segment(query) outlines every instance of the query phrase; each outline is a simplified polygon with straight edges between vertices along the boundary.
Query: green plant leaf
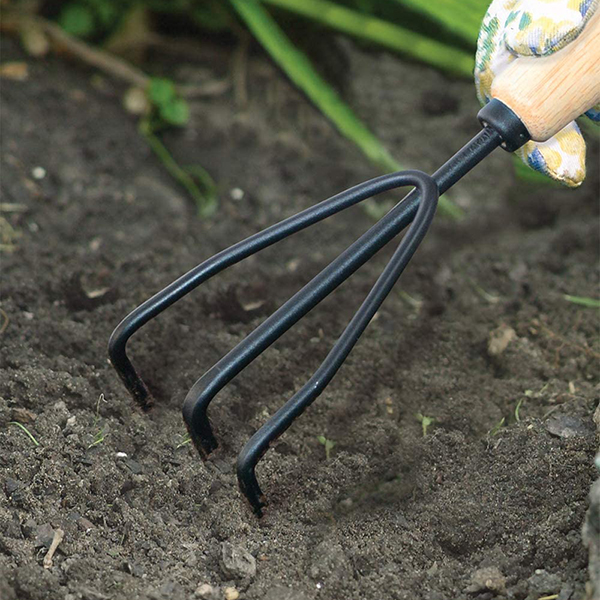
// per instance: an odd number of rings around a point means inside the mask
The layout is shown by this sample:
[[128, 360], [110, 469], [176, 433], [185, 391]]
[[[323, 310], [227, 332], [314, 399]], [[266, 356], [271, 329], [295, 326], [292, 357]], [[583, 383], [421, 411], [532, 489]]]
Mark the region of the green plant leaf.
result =
[[228, 8], [222, 4], [221, 0], [205, 0], [200, 4], [196, 4], [191, 12], [191, 17], [201, 26], [215, 32], [223, 31], [231, 27], [232, 16]]
[[152, 78], [149, 85], [147, 95], [148, 93], [148, 99], [157, 107], [161, 108], [167, 105], [176, 99], [176, 94], [175, 85], [170, 80], [162, 78]]
[[435, 422], [435, 418], [426, 416], [418, 412], [415, 416], [417, 420], [421, 423], [423, 436], [424, 438], [427, 434], [428, 428]]
[[[350, 35], [379, 44], [392, 50], [397, 51], [450, 73], [472, 78], [474, 63], [473, 55], [463, 50], [447, 45], [395, 24], [351, 9], [328, 0], [263, 0], [268, 3], [309, 18]], [[234, 0], [234, 6], [243, 0]]]
[[93, 12], [90, 8], [82, 4], [74, 2], [67, 5], [62, 10], [58, 19], [58, 23], [66, 32], [74, 36], [84, 38], [89, 36], [95, 31], [95, 21]]
[[31, 433], [24, 425], [17, 421], [10, 421], [9, 424], [15, 425], [18, 427], [26, 434], [36, 447], [39, 446], [39, 442], [36, 439]]
[[515, 408], [514, 414], [516, 422], [520, 422], [520, 409], [524, 401], [524, 398], [521, 398], [518, 402]]
[[498, 434], [504, 425], [506, 420], [505, 416], [499, 422], [492, 427], [488, 433], [488, 435], [492, 437]]
[[600, 123], [592, 121], [592, 120], [584, 116], [583, 116], [577, 120], [577, 122], [581, 130], [586, 134], [590, 136], [595, 140], [600, 141]]
[[564, 295], [564, 299], [574, 304], [580, 305], [589, 308], [593, 308], [597, 309], [600, 308], [600, 300], [588, 297], [584, 297], [568, 295]]
[[394, 0], [399, 4], [425, 15], [440, 23], [444, 28], [456, 34], [469, 43], [476, 44], [478, 35], [482, 20], [489, 5], [489, 0], [436, 0], [432, 2], [425, 2], [421, 0]]
[[93, 8], [94, 13], [103, 27], [108, 28], [115, 22], [120, 12], [124, 12], [131, 6], [131, 2], [128, 0], [115, 2], [115, 0], [86, 0]]
[[183, 126], [189, 119], [189, 110], [187, 102], [182, 98], [175, 98], [171, 101], [159, 107], [159, 116], [167, 123], [178, 126]]
[[335, 447], [336, 443], [332, 440], [327, 439], [324, 435], [320, 435], [318, 437], [317, 435], [317, 440], [325, 447], [326, 459], [329, 460], [331, 456], [331, 450]]
[[396, 170], [400, 167], [377, 138], [369, 131], [326, 81], [316, 72], [309, 60], [286, 36], [277, 24], [256, 0], [231, 0], [232, 4], [254, 35], [295, 84], [303, 90], [307, 95], [336, 126], [341, 133], [356, 143], [372, 162], [387, 170]]
[[[236, 11], [257, 39], [276, 62], [290, 78], [337, 128], [342, 134], [357, 145], [370, 161], [385, 171], [396, 171], [404, 169], [390, 154], [377, 137], [368, 129], [328, 83], [318, 74], [305, 54], [292, 43], [269, 14], [257, 0], [230, 0]], [[440, 210], [458, 219], [463, 212], [446, 198], [441, 198], [439, 202]], [[309, 0], [304, 0], [308, 4]]]

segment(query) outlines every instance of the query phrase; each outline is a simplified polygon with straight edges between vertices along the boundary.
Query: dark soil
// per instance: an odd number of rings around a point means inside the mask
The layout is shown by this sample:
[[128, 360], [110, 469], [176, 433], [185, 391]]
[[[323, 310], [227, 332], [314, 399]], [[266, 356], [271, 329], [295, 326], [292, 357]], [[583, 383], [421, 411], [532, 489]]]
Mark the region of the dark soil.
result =
[[[359, 206], [288, 240], [215, 278], [145, 327], [130, 343], [131, 357], [156, 396], [156, 408], [147, 416], [135, 407], [107, 360], [107, 339], [119, 320], [142, 301], [216, 251], [378, 172], [328, 124], [259, 52], [248, 64], [248, 106], [236, 105], [233, 92], [193, 102], [191, 125], [165, 137], [180, 162], [203, 164], [220, 184], [220, 209], [212, 220], [198, 220], [194, 205], [164, 171], [121, 106], [121, 85], [57, 58], [30, 60], [11, 39], [2, 41], [3, 59], [28, 62], [28, 80], [2, 82], [2, 203], [23, 205], [27, 210], [3, 215], [21, 235], [2, 259], [2, 368], [0, 382], [0, 594], [1, 600], [222, 598], [231, 586], [246, 600], [375, 599], [433, 600], [555, 597], [580, 600], [585, 594], [588, 557], [580, 539], [597, 442], [592, 416], [597, 400], [599, 336], [598, 313], [566, 301], [563, 295], [598, 296], [598, 143], [591, 144], [588, 181], [577, 192], [516, 181], [510, 157], [499, 149], [456, 187], [454, 198], [468, 214], [460, 223], [439, 217], [402, 279], [328, 389], [265, 456], [257, 472], [270, 502], [265, 518], [257, 521], [241, 498], [234, 474], [235, 457], [247, 438], [315, 371], [392, 252], [386, 249], [241, 374], [215, 399], [210, 413], [221, 447], [206, 464], [188, 443], [179, 408], [187, 391], [199, 376], [373, 223]], [[432, 171], [479, 130], [474, 86], [385, 54], [367, 53], [338, 40], [335, 54], [343, 63], [336, 86], [404, 165]], [[216, 47], [190, 67], [165, 66], [175, 77], [219, 77], [227, 71], [232, 49]], [[65, 531], [50, 569], [41, 566], [54, 530]], [[489, 337], [511, 339], [503, 352], [488, 349]], [[328, 461], [318, 435], [336, 442]], [[435, 419], [424, 436], [417, 413]], [[36, 446], [12, 420], [23, 423], [40, 444]], [[44, 178], [33, 177], [35, 167], [44, 167]], [[222, 552], [235, 557], [223, 564]]]

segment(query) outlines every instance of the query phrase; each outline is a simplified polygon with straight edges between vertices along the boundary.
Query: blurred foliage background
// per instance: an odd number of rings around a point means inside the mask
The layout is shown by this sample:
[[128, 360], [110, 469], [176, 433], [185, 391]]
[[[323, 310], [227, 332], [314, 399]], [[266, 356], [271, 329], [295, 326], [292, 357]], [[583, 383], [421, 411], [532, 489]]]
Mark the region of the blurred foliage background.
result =
[[[211, 215], [216, 205], [215, 185], [208, 174], [199, 167], [190, 168], [178, 165], [161, 141], [160, 133], [165, 127], [184, 126], [188, 118], [186, 96], [194, 94], [184, 84], [145, 74], [135, 60], [136, 50], [157, 34], [224, 37], [240, 43], [255, 39], [287, 76], [352, 143], [356, 144], [369, 160], [384, 171], [401, 170], [402, 166], [352, 110], [309, 57], [298, 32], [320, 30], [351, 36], [362, 44], [395, 52], [410, 60], [419, 61], [452, 77], [471, 79], [478, 31], [489, 0], [327, 0], [3, 0], [3, 30], [18, 30], [25, 45], [35, 55], [35, 40], [43, 35], [64, 45], [87, 62], [128, 80], [133, 86], [129, 100], [132, 109], [139, 104], [140, 130], [170, 173], [195, 198], [202, 216]], [[440, 202], [440, 208], [457, 217], [460, 211], [449, 202]]]

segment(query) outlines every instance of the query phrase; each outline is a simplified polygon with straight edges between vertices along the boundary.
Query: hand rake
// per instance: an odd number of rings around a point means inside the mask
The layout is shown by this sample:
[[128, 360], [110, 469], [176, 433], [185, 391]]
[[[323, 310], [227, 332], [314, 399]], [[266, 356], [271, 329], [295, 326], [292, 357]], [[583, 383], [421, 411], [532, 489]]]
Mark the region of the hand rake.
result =
[[511, 153], [530, 140], [545, 141], [562, 129], [565, 125], [600, 101], [600, 11], [578, 39], [552, 57], [541, 60], [527, 58], [516, 61], [493, 83], [493, 99], [477, 115], [484, 128], [432, 176], [418, 171], [405, 171], [382, 176], [358, 185], [262, 231], [213, 256], [181, 277], [138, 307], [119, 324], [110, 338], [109, 353], [112, 364], [138, 405], [145, 411], [151, 407], [150, 393], [127, 356], [126, 345], [129, 338], [145, 324], [205, 281], [232, 265], [281, 240], [376, 194], [407, 186], [414, 188], [405, 198], [201, 377], [190, 390], [183, 405], [183, 416], [191, 437], [202, 458], [206, 458], [218, 446], [207, 415], [208, 405], [220, 390], [285, 332], [410, 224], [408, 231], [368, 295], [319, 368], [303, 387], [289, 400], [251, 437], [238, 456], [237, 473], [240, 488], [257, 516], [261, 516], [266, 503], [255, 474], [256, 465], [269, 447], [323, 391], [340, 367], [412, 257], [426, 233], [435, 213], [438, 198], [500, 145]]

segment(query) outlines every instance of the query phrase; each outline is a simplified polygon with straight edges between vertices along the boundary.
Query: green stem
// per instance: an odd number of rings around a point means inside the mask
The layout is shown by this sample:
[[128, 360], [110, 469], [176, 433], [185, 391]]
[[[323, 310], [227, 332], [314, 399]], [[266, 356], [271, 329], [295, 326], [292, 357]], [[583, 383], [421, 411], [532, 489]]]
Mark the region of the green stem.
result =
[[476, 44], [481, 23], [489, 4], [489, 0], [436, 0], [432, 1], [414, 0], [395, 0], [395, 2], [427, 16], [441, 24], [446, 29], [456, 34], [466, 41], [474, 45]]
[[575, 304], [589, 308], [593, 308], [597, 309], [600, 308], [600, 300], [588, 297], [584, 297], [568, 295], [564, 295], [565, 300]]
[[[287, 75], [308, 97], [337, 128], [342, 134], [357, 145], [370, 161], [385, 171], [398, 171], [404, 169], [391, 155], [376, 136], [367, 128], [336, 92], [315, 70], [306, 55], [293, 44], [269, 14], [257, 0], [230, 0], [238, 14], [260, 43]], [[441, 198], [439, 204], [440, 211], [458, 219], [463, 215], [462, 210], [451, 202], [448, 198]], [[322, 0], [303, 0], [303, 6], [315, 7], [315, 3], [322, 4]]]
[[36, 447], [39, 446], [39, 442], [36, 439], [24, 425], [19, 422], [15, 421], [12, 421], [8, 423], [14, 425], [15, 425], [25, 432], [25, 433], [30, 439], [34, 444]]
[[204, 195], [188, 172], [193, 172], [198, 173], [199, 167], [190, 167], [186, 170], [178, 164], [161, 141], [154, 133], [151, 125], [147, 119], [141, 119], [139, 127], [140, 133], [144, 136], [149, 145], [172, 177], [182, 185], [193, 198], [198, 208], [199, 215], [202, 217], [210, 217], [215, 211], [217, 206], [216, 195], [213, 191], [216, 187], [212, 179], [205, 170], [201, 170], [203, 182], [205, 185], [210, 181], [209, 193]]
[[[361, 13], [327, 0], [264, 0], [265, 2], [312, 19], [347, 34], [376, 43], [407, 55], [447, 72], [466, 77], [472, 78], [474, 66], [474, 56], [464, 51], [433, 40], [415, 32], [384, 20]], [[237, 4], [242, 0], [235, 0], [233, 4]]]

